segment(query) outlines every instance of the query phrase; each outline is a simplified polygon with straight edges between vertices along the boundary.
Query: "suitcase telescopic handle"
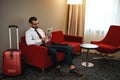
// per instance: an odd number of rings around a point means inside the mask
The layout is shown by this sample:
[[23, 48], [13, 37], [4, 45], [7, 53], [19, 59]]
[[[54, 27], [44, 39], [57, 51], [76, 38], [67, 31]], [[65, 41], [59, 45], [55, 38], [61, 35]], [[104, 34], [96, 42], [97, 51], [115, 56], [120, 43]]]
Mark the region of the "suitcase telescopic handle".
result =
[[9, 25], [9, 28], [14, 27], [18, 28], [18, 26], [16, 25]]
[[17, 49], [19, 49], [19, 43], [18, 30], [18, 26], [16, 25], [9, 25], [9, 37], [10, 49], [12, 49], [12, 43], [11, 34], [11, 30], [12, 26], [14, 28], [16, 28], [16, 32], [17, 42]]

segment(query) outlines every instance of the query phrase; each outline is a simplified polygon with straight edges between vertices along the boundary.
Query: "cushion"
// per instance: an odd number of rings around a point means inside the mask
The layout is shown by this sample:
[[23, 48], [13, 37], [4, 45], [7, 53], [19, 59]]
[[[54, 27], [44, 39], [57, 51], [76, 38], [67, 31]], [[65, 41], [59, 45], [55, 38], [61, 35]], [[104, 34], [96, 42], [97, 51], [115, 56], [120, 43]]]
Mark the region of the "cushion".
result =
[[54, 31], [56, 32], [52, 32], [52, 36], [51, 41], [58, 43], [64, 41], [64, 36], [62, 31]]

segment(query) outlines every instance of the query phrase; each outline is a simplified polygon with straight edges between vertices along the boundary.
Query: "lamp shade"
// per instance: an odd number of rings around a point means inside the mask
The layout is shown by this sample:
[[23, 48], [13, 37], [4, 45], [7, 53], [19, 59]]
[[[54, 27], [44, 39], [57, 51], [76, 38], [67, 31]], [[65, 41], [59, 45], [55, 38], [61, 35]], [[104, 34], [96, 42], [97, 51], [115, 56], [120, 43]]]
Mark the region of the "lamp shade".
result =
[[82, 0], [67, 0], [67, 4], [82, 4]]

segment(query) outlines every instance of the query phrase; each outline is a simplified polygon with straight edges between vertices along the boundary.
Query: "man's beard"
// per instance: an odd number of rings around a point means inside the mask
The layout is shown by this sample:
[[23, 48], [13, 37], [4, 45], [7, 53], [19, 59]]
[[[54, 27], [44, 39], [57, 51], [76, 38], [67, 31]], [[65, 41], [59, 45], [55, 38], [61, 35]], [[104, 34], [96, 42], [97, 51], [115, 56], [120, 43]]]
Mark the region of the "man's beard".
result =
[[37, 28], [38, 28], [38, 26], [34, 27]]
[[39, 27], [37, 26], [33, 27], [33, 28], [37, 29]]

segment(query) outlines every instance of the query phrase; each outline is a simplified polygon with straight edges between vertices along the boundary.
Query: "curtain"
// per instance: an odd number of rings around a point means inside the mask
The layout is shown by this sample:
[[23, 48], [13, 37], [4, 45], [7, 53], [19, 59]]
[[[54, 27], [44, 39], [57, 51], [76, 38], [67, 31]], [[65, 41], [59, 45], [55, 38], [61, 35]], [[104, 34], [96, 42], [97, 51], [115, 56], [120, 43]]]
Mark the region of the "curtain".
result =
[[83, 35], [84, 31], [83, 28], [84, 30], [84, 22], [85, 16], [84, 18], [85, 12], [85, 0], [83, 0], [82, 4], [78, 5], [79, 4], [75, 5], [71, 5], [73, 4], [68, 5], [68, 18], [67, 22], [68, 20], [67, 25], [67, 34], [78, 35]]
[[120, 1], [118, 0], [87, 0], [86, 3], [86, 9], [85, 18], [86, 16], [85, 21], [85, 25], [84, 38], [84, 42], [86, 43], [90, 43], [90, 41], [95, 40], [102, 40], [106, 34], [111, 24], [112, 25], [120, 25]]
[[68, 34], [78, 35], [79, 33], [78, 34], [79, 30], [79, 28], [80, 22], [79, 24], [80, 18], [79, 19], [80, 14], [79, 16], [80, 12], [80, 5], [69, 5], [69, 13], [68, 26], [68, 32], [67, 30]]

